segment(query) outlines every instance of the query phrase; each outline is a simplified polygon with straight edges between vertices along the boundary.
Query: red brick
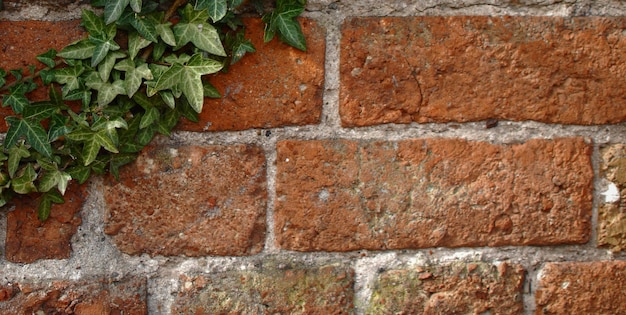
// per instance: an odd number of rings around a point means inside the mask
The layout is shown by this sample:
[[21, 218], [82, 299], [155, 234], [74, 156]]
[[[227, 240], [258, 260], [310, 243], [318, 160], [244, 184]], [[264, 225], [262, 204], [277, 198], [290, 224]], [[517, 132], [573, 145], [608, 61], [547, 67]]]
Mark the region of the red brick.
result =
[[11, 262], [30, 263], [40, 259], [62, 259], [69, 258], [71, 254], [71, 238], [76, 232], [78, 227], [81, 223], [80, 212], [84, 199], [84, 189], [79, 187], [76, 183], [71, 183], [66, 191], [64, 204], [53, 204], [49, 218], [43, 222], [39, 220], [37, 216], [39, 201], [37, 196], [19, 196], [15, 198], [7, 205], [11, 210], [7, 215], [6, 248], [6, 259]]
[[[41, 21], [0, 21], [0, 68], [5, 70], [20, 69], [26, 69], [30, 65], [35, 65], [39, 68], [43, 68], [43, 65], [37, 61], [36, 56], [45, 52], [52, 48], [58, 50], [73, 42], [87, 36], [82, 27], [79, 26], [79, 21], [73, 20], [71, 21], [45, 22]], [[46, 98], [48, 90], [42, 89], [31, 93], [30, 98], [40, 100]], [[12, 111], [8, 108], [0, 108], [0, 117], [3, 121], [6, 116], [14, 115]], [[0, 124], [0, 132], [6, 132], [9, 127], [5, 124]]]
[[354, 274], [352, 270], [342, 267], [330, 265], [316, 268], [306, 267], [266, 268], [267, 264], [271, 265], [270, 259], [264, 259], [264, 269], [256, 271], [238, 271], [192, 276], [182, 275], [180, 281], [181, 289], [172, 307], [172, 314], [351, 314], [353, 306], [354, 284]]
[[118, 248], [125, 253], [133, 254], [203, 256], [208, 255], [246, 255], [258, 253], [263, 247], [265, 238], [266, 172], [265, 158], [261, 148], [249, 145], [213, 146], [187, 146], [157, 145], [146, 149], [142, 152], [136, 162], [120, 170], [120, 182], [112, 178], [107, 180], [104, 187], [106, 200], [105, 233], [111, 235]]
[[341, 75], [340, 112], [343, 126], [362, 126], [389, 123], [462, 122], [486, 120], [491, 118], [516, 121], [533, 120], [547, 123], [580, 124], [584, 125], [626, 122], [626, 101], [624, 97], [626, 69], [626, 18], [583, 17], [577, 18], [549, 17], [528, 17], [451, 16], [447, 17], [359, 17], [347, 19], [342, 30], [340, 71]]
[[525, 270], [520, 266], [503, 263], [498, 266], [482, 263], [467, 264], [463, 263], [456, 263], [449, 265], [420, 267], [416, 268], [391, 270], [385, 271], [378, 275], [366, 314], [523, 314], [522, 292]]
[[539, 279], [539, 288], [536, 293], [536, 314], [624, 314], [626, 310], [626, 298], [624, 294], [624, 285], [626, 281], [626, 261], [602, 261], [600, 262], [582, 262], [548, 263], [541, 272]]
[[281, 248], [302, 251], [348, 251], [360, 249], [393, 249], [439, 247], [571, 244], [585, 243], [589, 240], [592, 202], [592, 185], [591, 146], [578, 137], [552, 140], [530, 140], [523, 144], [499, 145], [453, 139], [406, 140], [397, 142], [334, 140], [308, 141], [281, 141], [277, 146], [276, 212], [276, 242]]
[[81, 315], [104, 314], [127, 314], [134, 315], [147, 314], [146, 293], [146, 280], [138, 278], [129, 278], [114, 282], [103, 279], [97, 279], [74, 281], [55, 281], [44, 283], [20, 283], [7, 286], [13, 293], [8, 300], [0, 300], [0, 313], [5, 314], [72, 314]]
[[300, 19], [307, 42], [307, 52], [302, 52], [283, 43], [276, 39], [269, 43], [263, 43], [263, 23], [258, 19], [246, 19], [246, 37], [250, 39], [258, 51], [247, 55], [240, 61], [229, 68], [228, 73], [220, 73], [211, 78], [210, 82], [220, 91], [223, 97], [219, 99], [207, 99], [198, 124], [183, 120], [179, 129], [194, 131], [212, 130], [240, 130], [252, 128], [268, 128], [292, 125], [317, 124], [320, 120], [323, 102], [325, 41], [325, 30], [310, 19]]

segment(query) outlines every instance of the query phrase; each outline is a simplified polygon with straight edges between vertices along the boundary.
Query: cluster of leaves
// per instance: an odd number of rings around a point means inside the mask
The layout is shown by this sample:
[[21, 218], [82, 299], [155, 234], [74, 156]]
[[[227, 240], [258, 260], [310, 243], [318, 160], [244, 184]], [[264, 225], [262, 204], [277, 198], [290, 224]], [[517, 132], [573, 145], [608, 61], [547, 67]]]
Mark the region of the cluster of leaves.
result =
[[[135, 160], [138, 153], [157, 133], [169, 135], [181, 117], [197, 122], [205, 97], [220, 97], [219, 92], [205, 80], [205, 75], [216, 73], [255, 50], [250, 41], [243, 37], [242, 23], [235, 12], [244, 0], [153, 1], [143, 0], [94, 0], [91, 5], [104, 8], [102, 16], [88, 10], [82, 11], [82, 24], [89, 36], [58, 51], [52, 49], [36, 58], [47, 67], [37, 71], [35, 65], [26, 70], [0, 70], [0, 92], [3, 107], [10, 107], [15, 115], [6, 118], [9, 127], [0, 152], [0, 207], [17, 194], [40, 193], [39, 219], [46, 220], [53, 203], [62, 203], [69, 181], [85, 182], [93, 173], [100, 174], [109, 172], [118, 178], [120, 167]], [[295, 19], [304, 9], [304, 0], [277, 0], [275, 9], [262, 15], [266, 25], [264, 40], [269, 41], [276, 35], [288, 44], [302, 50], [306, 48], [300, 25]], [[49, 99], [35, 102], [28, 99], [28, 93], [46, 86]]]

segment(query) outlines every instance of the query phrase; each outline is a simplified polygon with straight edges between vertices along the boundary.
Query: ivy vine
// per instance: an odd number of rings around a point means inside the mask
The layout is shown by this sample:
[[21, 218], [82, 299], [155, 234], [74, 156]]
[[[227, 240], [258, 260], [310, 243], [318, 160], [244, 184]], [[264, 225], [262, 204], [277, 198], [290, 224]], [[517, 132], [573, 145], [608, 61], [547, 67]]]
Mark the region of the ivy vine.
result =
[[[10, 107], [14, 115], [5, 118], [8, 128], [0, 153], [0, 207], [16, 195], [39, 193], [38, 218], [43, 221], [48, 218], [53, 203], [62, 203], [70, 180], [82, 184], [93, 174], [109, 173], [118, 178], [120, 167], [135, 160], [139, 152], [158, 134], [169, 135], [181, 117], [197, 122], [205, 97], [220, 98], [219, 92], [205, 79], [205, 75], [217, 73], [256, 49], [244, 36], [240, 10], [244, 0], [151, 1], [147, 0], [92, 0], [91, 4], [96, 10], [83, 10], [81, 24], [89, 35], [59, 51], [51, 49], [36, 58], [46, 67], [31, 66], [26, 69], [0, 70], [0, 93], [3, 107]], [[259, 1], [250, 3], [261, 15], [265, 24], [264, 41], [269, 42], [275, 37], [300, 50], [306, 50], [305, 40], [297, 18], [304, 10], [306, 0], [276, 0], [272, 10], [266, 10]], [[40, 88], [47, 88], [49, 98], [43, 101], [31, 101], [27, 94]]]

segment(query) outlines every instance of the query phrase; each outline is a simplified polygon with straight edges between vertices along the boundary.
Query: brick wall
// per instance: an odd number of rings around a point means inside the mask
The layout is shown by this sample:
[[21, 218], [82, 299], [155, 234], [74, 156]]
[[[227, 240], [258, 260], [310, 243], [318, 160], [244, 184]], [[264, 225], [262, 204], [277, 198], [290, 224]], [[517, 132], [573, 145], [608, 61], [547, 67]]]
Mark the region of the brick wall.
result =
[[[292, 314], [625, 314], [623, 287], [626, 280], [626, 137], [626, 3], [619, 1], [341, 1], [311, 0], [302, 23], [310, 50], [305, 54], [275, 42], [264, 44], [259, 41], [262, 28], [258, 20], [248, 20], [249, 34], [259, 51], [212, 80], [225, 97], [207, 101], [199, 124], [182, 121], [171, 138], [158, 138], [142, 152], [137, 162], [121, 170], [120, 182], [108, 177], [94, 178], [82, 187], [71, 186], [67, 204], [55, 206], [48, 222], [37, 221], [33, 199], [21, 198], [0, 210], [0, 313], [5, 314]], [[3, 1], [8, 10], [0, 12], [0, 67], [8, 69], [34, 63], [34, 56], [52, 47], [59, 48], [85, 35], [77, 23], [81, 1]]]

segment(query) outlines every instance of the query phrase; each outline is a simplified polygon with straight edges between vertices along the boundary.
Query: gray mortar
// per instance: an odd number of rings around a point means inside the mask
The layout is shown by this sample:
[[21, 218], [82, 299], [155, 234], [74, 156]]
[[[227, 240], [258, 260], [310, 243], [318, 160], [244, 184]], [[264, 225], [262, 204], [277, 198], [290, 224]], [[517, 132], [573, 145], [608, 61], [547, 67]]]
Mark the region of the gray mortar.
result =
[[[7, 262], [4, 255], [4, 243], [6, 231], [6, 210], [0, 211], [0, 282], [33, 282], [57, 279], [79, 279], [91, 276], [121, 278], [128, 275], [145, 276], [148, 280], [148, 306], [150, 314], [168, 314], [178, 289], [180, 275], [263, 268], [263, 262], [271, 261], [316, 266], [335, 262], [355, 269], [355, 314], [364, 314], [378, 270], [459, 261], [509, 262], [522, 265], [528, 273], [524, 289], [525, 314], [533, 314], [535, 309], [534, 294], [542, 268], [546, 262], [575, 261], [626, 260], [626, 254], [615, 254], [595, 247], [596, 231], [593, 231], [592, 239], [587, 245], [532, 247], [435, 248], [416, 250], [375, 251], [359, 251], [344, 253], [299, 253], [280, 250], [276, 247], [273, 220], [273, 209], [275, 198], [276, 142], [287, 139], [307, 139], [398, 140], [417, 138], [458, 138], [504, 144], [520, 142], [530, 139], [581, 136], [594, 143], [593, 163], [595, 175], [594, 191], [593, 223], [597, 223], [597, 209], [603, 185], [598, 177], [599, 147], [605, 144], [626, 143], [626, 124], [598, 126], [572, 126], [526, 122], [513, 122], [501, 121], [497, 128], [485, 129], [485, 122], [468, 123], [389, 125], [350, 129], [341, 128], [339, 117], [339, 60], [341, 23], [350, 16], [484, 15], [577, 16], [589, 15], [626, 16], [626, 1], [556, 1], [514, 1], [520, 4], [513, 5], [511, 1], [486, 0], [446, 1], [426, 0], [422, 1], [396, 0], [351, 0], [347, 1], [311, 0], [304, 15], [315, 20], [326, 29], [326, 69], [322, 117], [320, 125], [290, 127], [270, 129], [272, 135], [266, 138], [264, 130], [206, 133], [176, 132], [169, 138], [158, 138], [157, 142], [188, 144], [226, 144], [245, 143], [261, 145], [267, 157], [268, 192], [266, 245], [262, 254], [246, 257], [203, 257], [199, 258], [132, 256], [121, 253], [103, 231], [104, 202], [102, 194], [102, 179], [96, 178], [89, 182], [89, 196], [82, 209], [82, 223], [72, 240], [73, 254], [68, 260], [41, 260], [31, 264], [18, 264]], [[0, 11], [0, 20], [63, 20], [80, 18], [80, 8], [89, 8], [81, 1], [75, 1], [61, 8], [52, 1], [5, 0], [6, 11]]]

